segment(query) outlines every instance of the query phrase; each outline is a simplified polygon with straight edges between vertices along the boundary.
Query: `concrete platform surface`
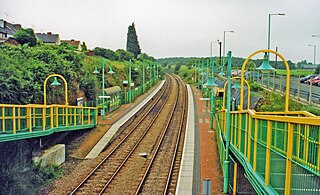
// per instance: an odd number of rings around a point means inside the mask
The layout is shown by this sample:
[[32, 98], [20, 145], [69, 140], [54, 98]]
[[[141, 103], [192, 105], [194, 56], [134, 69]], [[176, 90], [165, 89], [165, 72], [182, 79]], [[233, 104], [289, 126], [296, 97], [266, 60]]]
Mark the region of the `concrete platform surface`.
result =
[[187, 86], [188, 96], [188, 116], [187, 121], [185, 138], [180, 168], [178, 181], [177, 184], [176, 193], [174, 194], [178, 194], [185, 195], [192, 194], [193, 182], [194, 157], [195, 143], [194, 137], [195, 135], [195, 126], [194, 105], [194, 101], [192, 92], [191, 88], [188, 84]]

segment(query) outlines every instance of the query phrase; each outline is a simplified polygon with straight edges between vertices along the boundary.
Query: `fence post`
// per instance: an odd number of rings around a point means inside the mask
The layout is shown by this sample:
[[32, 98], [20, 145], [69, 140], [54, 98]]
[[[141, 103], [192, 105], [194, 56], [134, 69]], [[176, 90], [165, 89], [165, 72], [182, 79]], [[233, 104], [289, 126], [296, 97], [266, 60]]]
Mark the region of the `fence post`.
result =
[[301, 85], [300, 80], [300, 76], [299, 74], [298, 83], [298, 93], [297, 91], [298, 95], [297, 93], [298, 97], [298, 101], [300, 98], [300, 87]]
[[310, 79], [310, 83], [309, 87], [310, 85], [309, 90], [309, 100], [308, 98], [309, 106], [311, 104], [312, 90], [312, 79]]

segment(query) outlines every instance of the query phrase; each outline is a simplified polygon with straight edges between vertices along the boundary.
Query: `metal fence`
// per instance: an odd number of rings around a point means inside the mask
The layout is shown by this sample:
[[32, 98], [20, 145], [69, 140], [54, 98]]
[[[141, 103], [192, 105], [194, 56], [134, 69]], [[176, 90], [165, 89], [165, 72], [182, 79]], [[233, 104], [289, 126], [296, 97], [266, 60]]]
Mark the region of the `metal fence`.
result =
[[16, 140], [48, 135], [54, 132], [65, 131], [89, 128], [94, 127], [97, 123], [97, 112], [96, 108], [90, 107], [75, 106], [55, 105], [18, 105], [0, 104], [0, 142]]
[[[257, 113], [250, 109], [245, 111], [235, 111], [231, 112], [231, 126], [230, 149], [245, 169], [250, 182], [259, 194], [320, 194], [320, 184], [319, 180], [320, 174], [320, 118], [304, 111], [288, 112], [265, 112]], [[221, 110], [217, 112], [217, 137], [224, 140], [218, 140], [220, 155], [224, 152], [224, 144], [226, 132], [226, 110]], [[222, 155], [220, 160], [223, 162], [225, 156]]]

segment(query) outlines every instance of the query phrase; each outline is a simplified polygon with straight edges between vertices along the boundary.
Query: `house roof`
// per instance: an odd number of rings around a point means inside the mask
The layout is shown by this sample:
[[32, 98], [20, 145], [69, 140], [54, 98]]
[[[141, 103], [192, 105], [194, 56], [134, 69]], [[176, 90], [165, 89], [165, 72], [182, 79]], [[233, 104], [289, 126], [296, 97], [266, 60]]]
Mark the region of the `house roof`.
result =
[[71, 39], [73, 40], [61, 40], [61, 42], [65, 42], [72, 46], [78, 47], [80, 45], [80, 41], [78, 41]]
[[4, 27], [1, 27], [0, 25], [0, 33], [11, 35], [14, 35], [16, 31], [19, 31], [17, 30], [21, 29], [21, 25], [19, 24], [13, 24], [3, 20], [4, 19], [0, 19], [2, 23], [3, 22], [4, 23]]
[[35, 37], [36, 35], [37, 39], [41, 39], [43, 42], [44, 43], [56, 43], [56, 40], [59, 39], [59, 34], [43, 33], [35, 33]]
[[106, 88], [105, 91], [106, 95], [112, 95], [118, 93], [122, 91], [120, 87], [118, 86], [114, 86], [112, 87]]

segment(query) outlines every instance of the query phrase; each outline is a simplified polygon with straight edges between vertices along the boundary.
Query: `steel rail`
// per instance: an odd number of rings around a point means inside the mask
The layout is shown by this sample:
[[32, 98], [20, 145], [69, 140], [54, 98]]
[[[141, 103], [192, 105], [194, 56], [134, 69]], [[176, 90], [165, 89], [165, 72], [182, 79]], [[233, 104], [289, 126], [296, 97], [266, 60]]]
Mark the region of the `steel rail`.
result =
[[[144, 184], [152, 166], [153, 165], [158, 153], [165, 136], [173, 118], [173, 114], [176, 109], [178, 101], [178, 98], [180, 94], [180, 90], [178, 90], [178, 95], [176, 98], [174, 107], [170, 115], [170, 119], [166, 125], [166, 127], [156, 148], [156, 150], [151, 159], [143, 177], [136, 191], [135, 195], [139, 194], [141, 192], [143, 184]], [[175, 144], [175, 148], [174, 155], [172, 159], [173, 162], [175, 158], [177, 149], [178, 147], [181, 133], [183, 121], [184, 111], [185, 106], [185, 102], [183, 102], [183, 112], [180, 118], [179, 130], [178, 134], [177, 141]], [[168, 180], [170, 180], [171, 170], [172, 172], [172, 167], [171, 167], [170, 168], [167, 179], [165, 190], [166, 193], [166, 191]], [[177, 81], [179, 89], [180, 89], [179, 81], [181, 82], [176, 76], [174, 76], [176, 81]], [[172, 166], [173, 163], [171, 163], [171, 165]]]
[[[131, 155], [139, 145], [151, 127], [153, 126], [154, 122], [157, 118], [165, 105], [165, 102], [160, 109], [159, 110], [159, 111], [150, 124], [146, 129], [143, 134], [131, 150], [130, 152], [117, 169], [112, 176], [108, 181], [100, 192], [99, 195], [103, 194], [106, 189], [110, 184], [115, 177], [119, 172], [123, 166], [124, 166], [127, 161], [131, 156]], [[169, 121], [171, 120], [173, 113], [174, 109], [172, 109], [172, 110]], [[174, 107], [175, 107], [177, 100], [178, 99], [176, 99]], [[169, 96], [168, 95], [166, 100], [167, 101]], [[161, 139], [162, 141], [163, 136], [163, 134]], [[152, 158], [153, 160], [154, 156], [154, 154]], [[157, 147], [156, 151], [158, 149]], [[159, 142], [161, 142], [160, 140]]]
[[[106, 160], [108, 160], [113, 153], [121, 146], [134, 131], [144, 120], [156, 105], [158, 104], [165, 93], [165, 91], [169, 89], [169, 84], [165, 85], [165, 88], [158, 97], [153, 105], [139, 121], [126, 136], [122, 139], [120, 143], [116, 145], [104, 159], [88, 174], [81, 182], [70, 194], [71, 195], [75, 194], [86, 182], [103, 164]], [[160, 113], [161, 110], [163, 106], [159, 109], [158, 113]], [[154, 117], [153, 121], [157, 118], [155, 117]], [[165, 98], [168, 99], [168, 98], [169, 97]], [[151, 123], [152, 125], [152, 122]]]

